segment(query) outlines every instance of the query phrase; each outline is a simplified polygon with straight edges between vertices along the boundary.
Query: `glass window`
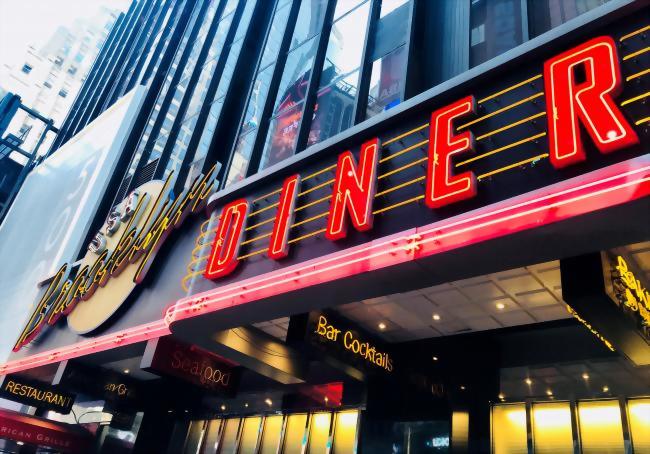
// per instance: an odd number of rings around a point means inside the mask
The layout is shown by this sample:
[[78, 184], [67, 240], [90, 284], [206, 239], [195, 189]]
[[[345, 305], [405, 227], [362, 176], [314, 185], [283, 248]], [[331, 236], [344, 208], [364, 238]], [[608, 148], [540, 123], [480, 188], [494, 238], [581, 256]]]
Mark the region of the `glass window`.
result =
[[287, 58], [282, 78], [278, 89], [278, 93], [273, 110], [276, 113], [290, 108], [303, 100], [306, 95], [306, 91], [313, 62], [318, 42], [316, 38], [312, 38], [301, 46], [290, 52]]
[[277, 9], [274, 15], [273, 21], [270, 28], [265, 46], [265, 48], [260, 61], [260, 68], [265, 68], [277, 59], [281, 43], [287, 23], [288, 18], [291, 8], [291, 3], [289, 2]]
[[636, 399], [628, 401], [628, 406], [630, 425], [631, 438], [635, 453], [650, 453], [650, 399]]
[[337, 454], [352, 454], [356, 452], [356, 437], [359, 412], [355, 410], [351, 411], [338, 412], [336, 415], [335, 428], [333, 439], [333, 448]]
[[369, 118], [385, 110], [387, 110], [397, 105], [401, 102], [402, 98], [407, 57], [406, 46], [402, 45], [401, 47], [378, 59], [373, 61], [369, 88], [366, 118]]
[[272, 76], [274, 67], [270, 66], [258, 74], [255, 80], [245, 114], [244, 121], [241, 129], [241, 133], [245, 133], [251, 129], [259, 126], [260, 117], [268, 91]]
[[281, 415], [274, 415], [265, 417], [263, 434], [262, 435], [261, 446], [259, 452], [261, 454], [277, 454], [279, 451], [279, 447], [281, 439], [283, 421], [284, 417]]
[[611, 400], [613, 401], [587, 401], [578, 403], [578, 410], [580, 433], [583, 454], [600, 454], [607, 453], [612, 454], [625, 452], [619, 401]]
[[262, 419], [261, 417], [246, 417], [243, 423], [241, 439], [238, 452], [243, 453], [251, 453], [255, 452], [258, 444], [258, 437], [261, 425]]
[[320, 33], [327, 5], [327, 0], [302, 0], [291, 43], [290, 48], [294, 48], [310, 38]]
[[470, 21], [470, 66], [475, 66], [499, 55], [515, 47], [523, 42], [522, 29], [522, 23], [521, 0], [471, 0]]
[[329, 451], [328, 440], [329, 442], [329, 431], [331, 423], [331, 413], [315, 413], [311, 415], [311, 417], [308, 450], [308, 454], [327, 454]]
[[294, 148], [302, 112], [303, 103], [302, 102], [289, 109], [282, 112], [270, 120], [269, 128], [261, 160], [261, 168], [265, 168], [270, 166], [293, 155]]
[[358, 87], [359, 73], [364, 47], [365, 39], [359, 39], [360, 35], [365, 38], [370, 7], [370, 2], [366, 2], [334, 23], [330, 35], [324, 64], [321, 74], [318, 94], [308, 140], [308, 145], [314, 144], [334, 135], [351, 126], [356, 95]]
[[283, 448], [282, 452], [286, 454], [300, 454], [304, 453], [304, 449], [303, 449], [306, 438], [305, 434], [308, 415], [306, 414], [292, 414], [287, 417], [286, 431], [285, 434]]
[[548, 402], [546, 403], [534, 403], [532, 409], [532, 417], [534, 448], [535, 454], [550, 454], [573, 453], [573, 439], [570, 406], [568, 402]]
[[351, 10], [356, 6], [364, 0], [337, 0], [334, 15], [334, 20], [335, 20], [342, 16]]
[[610, 0], [528, 0], [529, 28], [531, 37], [537, 36], [574, 18], [608, 2]]
[[226, 186], [242, 180], [246, 177], [246, 173], [254, 144], [256, 130], [252, 130], [247, 133], [240, 135], [237, 141], [227, 177], [226, 178]]
[[380, 18], [382, 18], [400, 7], [410, 2], [410, 0], [382, 0], [381, 4], [380, 13]]
[[519, 453], [523, 454], [528, 452], [527, 441], [526, 413], [524, 404], [514, 404], [512, 405], [501, 405], [493, 407], [492, 412], [492, 452], [495, 454], [510, 454]]

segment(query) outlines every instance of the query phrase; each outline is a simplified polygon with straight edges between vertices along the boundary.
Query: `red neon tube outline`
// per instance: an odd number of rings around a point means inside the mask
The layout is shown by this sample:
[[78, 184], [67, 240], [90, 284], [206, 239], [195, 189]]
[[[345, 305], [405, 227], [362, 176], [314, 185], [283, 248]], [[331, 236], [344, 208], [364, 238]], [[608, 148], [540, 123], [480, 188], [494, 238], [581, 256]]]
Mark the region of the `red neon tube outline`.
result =
[[434, 209], [476, 196], [476, 177], [471, 170], [454, 176], [452, 159], [457, 155], [474, 149], [474, 136], [469, 130], [461, 133], [454, 133], [453, 120], [460, 118], [475, 112], [475, 100], [472, 95], [432, 112], [430, 123], [427, 172], [425, 201], [428, 207]]
[[[580, 131], [579, 122], [583, 124], [600, 153], [608, 153], [637, 144], [639, 140], [637, 135], [625, 118], [613, 99], [620, 94], [623, 85], [616, 45], [611, 37], [603, 36], [586, 42], [554, 57], [544, 63], [544, 73], [548, 126], [550, 161], [555, 168], [562, 168], [585, 160], [586, 156]], [[587, 80], [579, 85], [574, 82], [574, 69], [579, 66], [584, 67]]]
[[298, 173], [285, 179], [281, 192], [268, 252], [269, 259], [278, 260], [284, 258], [288, 255], [288, 241], [290, 225], [293, 224], [297, 195], [301, 182], [301, 177]]
[[249, 202], [245, 199], [239, 199], [231, 202], [223, 207], [220, 217], [217, 233], [214, 239], [210, 256], [203, 276], [212, 280], [231, 273], [236, 268], [239, 263], [237, 258], [241, 243], [242, 234], [245, 228], [249, 209]]
[[350, 150], [339, 155], [325, 235], [327, 239], [334, 241], [346, 237], [348, 224], [346, 220], [346, 212], [349, 213], [351, 223], [358, 231], [366, 231], [372, 228], [373, 222], [372, 206], [377, 187], [377, 170], [379, 154], [379, 139], [375, 138], [362, 144], [359, 159], [358, 166]]

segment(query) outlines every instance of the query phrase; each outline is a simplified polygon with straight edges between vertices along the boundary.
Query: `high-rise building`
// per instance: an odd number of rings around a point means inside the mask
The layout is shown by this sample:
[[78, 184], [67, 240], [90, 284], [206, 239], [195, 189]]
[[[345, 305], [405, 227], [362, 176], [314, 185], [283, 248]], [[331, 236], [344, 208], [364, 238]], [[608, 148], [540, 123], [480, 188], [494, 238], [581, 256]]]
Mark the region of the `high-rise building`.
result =
[[[34, 408], [33, 416], [0, 413], [11, 427], [54, 427], [69, 450], [147, 453], [558, 453], [647, 452], [650, 441], [650, 100], [650, 5], [644, 0], [136, 0], [116, 21], [50, 150], [51, 154], [30, 174], [0, 229], [0, 296], [1, 396]], [[38, 444], [15, 432], [0, 432], [8, 451], [17, 443]]]
[[[52, 119], [57, 126], [62, 124], [71, 106], [107, 36], [118, 16], [118, 12], [103, 6], [93, 18], [75, 20], [71, 26], [58, 28], [44, 45], [37, 47], [30, 45], [27, 49], [23, 60], [15, 65], [3, 64], [0, 68], [0, 86], [3, 91], [17, 94], [21, 97], [22, 103], [46, 117]], [[43, 128], [41, 123], [36, 121], [25, 113], [17, 113], [8, 131], [21, 135], [28, 130], [23, 146], [26, 151], [31, 151], [36, 144]], [[42, 150], [47, 151], [53, 140], [53, 134], [45, 140]], [[19, 155], [15, 152], [11, 157], [20, 160]]]

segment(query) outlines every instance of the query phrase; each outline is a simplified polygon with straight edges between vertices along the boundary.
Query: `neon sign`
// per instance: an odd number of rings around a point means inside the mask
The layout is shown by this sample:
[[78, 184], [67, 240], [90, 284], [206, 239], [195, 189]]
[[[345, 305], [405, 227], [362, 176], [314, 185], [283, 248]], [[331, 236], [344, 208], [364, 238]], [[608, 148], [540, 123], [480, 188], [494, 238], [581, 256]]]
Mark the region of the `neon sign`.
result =
[[[217, 231], [203, 276], [212, 280], [224, 278], [234, 272], [242, 260], [257, 253], [239, 255], [240, 245], [269, 238], [269, 248], [262, 250], [272, 259], [279, 260], [289, 255], [289, 245], [297, 239], [288, 240], [289, 229], [326, 215], [326, 227], [307, 236], [323, 233], [328, 240], [337, 241], [347, 237], [350, 224], [358, 232], [373, 230], [373, 216], [386, 210], [373, 207], [377, 196], [420, 182], [425, 186], [423, 193], [395, 206], [423, 199], [429, 209], [434, 211], [478, 197], [478, 180], [519, 165], [535, 165], [538, 160], [548, 156], [555, 171], [586, 161], [587, 156], [580, 132], [580, 126], [585, 128], [597, 150], [604, 155], [639, 144], [638, 136], [614, 100], [621, 93], [623, 82], [617, 50], [612, 38], [603, 35], [546, 60], [543, 73], [546, 95], [545, 114], [548, 125], [548, 153], [478, 176], [471, 170], [456, 172], [458, 167], [501, 150], [495, 150], [476, 157], [477, 145], [472, 126], [485, 118], [512, 107], [505, 107], [476, 119], [478, 101], [472, 96], [467, 96], [438, 109], [431, 114], [429, 123], [417, 130], [428, 130], [428, 140], [415, 145], [427, 144], [427, 156], [380, 175], [377, 165], [409, 151], [411, 146], [392, 155], [381, 156], [381, 140], [374, 138], [360, 145], [357, 160], [350, 150], [340, 154], [335, 165], [335, 178], [301, 192], [301, 183], [322, 172], [307, 176], [294, 175], [286, 179], [281, 189], [274, 192], [280, 194], [280, 201], [253, 211], [254, 201], [242, 198], [229, 203], [221, 209]], [[377, 182], [396, 173], [413, 167], [418, 164], [426, 165], [426, 175], [400, 184], [393, 188], [377, 192]], [[259, 222], [247, 228], [248, 219], [274, 208], [275, 212], [273, 231], [243, 242], [244, 232], [254, 229], [269, 221]], [[327, 199], [329, 203], [329, 211], [291, 225], [294, 213]], [[296, 201], [300, 196], [331, 184], [330, 195], [296, 208]], [[512, 105], [516, 106], [544, 95], [543, 91]], [[530, 141], [526, 138], [508, 147]], [[532, 137], [544, 137], [546, 132]]]
[[[213, 189], [215, 176], [215, 167], [205, 175], [197, 177], [191, 186], [178, 197], [173, 197], [170, 190], [172, 175], [164, 182], [153, 181], [134, 191], [112, 212], [104, 226], [89, 245], [88, 252], [75, 276], [70, 276], [72, 266], [66, 263], [59, 269], [42, 296], [13, 349], [17, 351], [32, 340], [45, 326], [53, 325], [65, 314], [68, 318], [68, 324], [71, 329], [81, 334], [94, 330], [106, 321], [122, 304], [136, 285], [142, 282], [153, 262], [157, 252], [172, 231], [179, 228], [187, 216], [201, 210]], [[97, 296], [111, 280], [123, 280], [127, 276], [132, 282], [120, 293], [108, 286], [105, 295]], [[110, 237], [121, 230], [122, 234], [113, 241], [113, 248], [109, 251], [106, 246]], [[129, 276], [120, 275], [132, 264]], [[156, 200], [151, 204], [153, 194], [157, 194]]]

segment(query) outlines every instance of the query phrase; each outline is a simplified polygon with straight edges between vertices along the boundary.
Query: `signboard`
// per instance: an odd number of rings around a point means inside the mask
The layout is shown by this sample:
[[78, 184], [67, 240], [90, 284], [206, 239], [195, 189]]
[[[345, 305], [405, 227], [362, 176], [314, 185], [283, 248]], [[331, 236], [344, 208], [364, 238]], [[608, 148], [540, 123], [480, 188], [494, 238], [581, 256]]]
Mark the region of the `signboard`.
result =
[[[216, 281], [219, 286], [339, 251], [379, 238], [453, 217], [593, 171], [646, 153], [650, 141], [642, 129], [650, 120], [642, 102], [647, 95], [635, 80], [643, 76], [636, 69], [650, 67], [650, 53], [633, 51], [641, 45], [635, 35], [626, 37], [622, 31], [618, 36], [600, 35], [552, 55], [545, 60], [502, 77], [497, 84], [472, 85], [472, 89], [431, 106], [426, 113], [403, 119], [399, 124], [366, 138], [277, 181], [255, 186], [224, 197], [217, 193], [208, 204], [214, 211], [212, 245], [192, 261], [202, 263], [203, 278]], [[206, 244], [206, 235], [202, 233], [197, 241], [197, 249]], [[621, 52], [620, 43], [623, 38], [627, 46]]]
[[36, 337], [44, 327], [54, 325], [63, 315], [67, 315], [68, 327], [76, 333], [85, 334], [97, 329], [116, 312], [146, 275], [158, 251], [173, 229], [179, 228], [187, 216], [203, 209], [206, 200], [213, 190], [216, 167], [206, 174], [198, 176], [192, 185], [176, 198], [171, 192], [171, 174], [166, 181], [151, 181], [136, 189], [112, 211], [107, 220], [88, 247], [88, 251], [77, 272], [70, 276], [72, 265], [67, 263], [62, 266], [51, 281], [14, 346], [14, 351], [18, 351]]
[[387, 347], [373, 336], [332, 314], [321, 312], [313, 312], [309, 314], [306, 337], [309, 343], [326, 354], [353, 365], [361, 365], [363, 370], [370, 372], [382, 371], [391, 374], [395, 369], [395, 360], [393, 355], [389, 352]]
[[142, 361], [141, 368], [157, 374], [177, 378], [202, 388], [221, 393], [233, 393], [238, 385], [240, 371], [233, 365], [202, 349], [176, 341], [170, 337], [164, 337], [149, 342]]
[[57, 452], [80, 454], [88, 453], [91, 448], [92, 438], [90, 433], [80, 428], [80, 426], [64, 424], [3, 409], [0, 409], [0, 438], [12, 440], [34, 446], [44, 446], [53, 449]]
[[618, 253], [604, 251], [560, 260], [563, 299], [570, 307], [569, 311], [610, 350], [615, 350], [629, 358], [636, 365], [650, 365], [650, 340], [648, 336], [648, 327], [644, 318], [645, 304], [642, 299], [645, 294], [644, 284], [638, 280], [628, 261]]
[[13, 401], [43, 409], [52, 410], [62, 414], [69, 414], [76, 397], [74, 394], [64, 392], [57, 387], [55, 387], [31, 380], [9, 375], [5, 378], [0, 389], [0, 396]]
[[605, 290], [612, 300], [636, 325], [638, 330], [650, 345], [650, 288], [644, 279], [644, 275], [639, 270], [635, 270], [631, 262], [622, 255], [614, 253], [606, 252], [602, 254], [605, 280]]

